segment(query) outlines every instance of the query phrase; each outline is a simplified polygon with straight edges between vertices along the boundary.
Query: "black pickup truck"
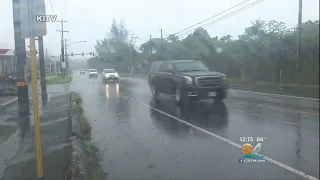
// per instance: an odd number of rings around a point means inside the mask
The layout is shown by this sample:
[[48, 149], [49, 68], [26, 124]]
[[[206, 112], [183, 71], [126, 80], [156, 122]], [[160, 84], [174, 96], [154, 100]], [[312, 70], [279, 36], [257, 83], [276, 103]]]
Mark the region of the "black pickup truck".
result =
[[226, 77], [223, 73], [211, 71], [200, 61], [194, 60], [176, 60], [172, 61], [161, 61], [153, 63], [150, 69], [149, 73], [148, 82], [152, 92], [152, 94], [156, 99], [160, 93], [175, 97], [174, 98], [177, 104], [182, 104], [188, 103], [193, 100], [196, 101], [203, 99], [213, 99], [217, 101], [222, 101], [227, 95], [228, 85], [226, 81]]

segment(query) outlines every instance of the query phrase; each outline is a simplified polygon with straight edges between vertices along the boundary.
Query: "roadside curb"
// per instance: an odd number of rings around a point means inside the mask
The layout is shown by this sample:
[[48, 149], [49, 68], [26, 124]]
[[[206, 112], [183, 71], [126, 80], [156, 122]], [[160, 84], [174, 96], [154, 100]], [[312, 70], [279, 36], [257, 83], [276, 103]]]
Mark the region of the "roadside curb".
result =
[[0, 105], [0, 110], [4, 109], [13, 104], [17, 102], [18, 98], [14, 98], [14, 99], [9, 101], [5, 103]]
[[73, 92], [69, 94], [70, 122], [69, 126], [70, 128], [70, 140], [71, 150], [70, 163], [67, 171], [67, 175], [66, 179], [69, 180], [87, 180], [87, 176], [85, 158], [84, 143], [81, 137], [82, 137], [80, 126], [80, 116], [81, 116], [76, 110], [76, 105], [74, 93]]

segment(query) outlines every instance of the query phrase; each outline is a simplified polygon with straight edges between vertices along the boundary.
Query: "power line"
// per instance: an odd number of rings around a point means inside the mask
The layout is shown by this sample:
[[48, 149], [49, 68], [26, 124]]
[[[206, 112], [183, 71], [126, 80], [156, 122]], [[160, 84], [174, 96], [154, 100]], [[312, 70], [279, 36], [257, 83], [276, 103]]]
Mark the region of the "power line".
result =
[[[216, 23], [225, 19], [241, 12], [258, 4], [266, 0], [257, 0], [243, 7], [223, 16], [219, 18], [209, 22], [201, 26], [196, 27], [189, 31], [181, 34], [180, 37], [189, 34], [191, 32], [192, 32], [197, 28], [202, 27], [206, 27]], [[236, 7], [239, 6], [244, 3], [250, 0], [246, 0], [244, 1], [243, 1], [215, 15], [200, 22], [194, 25], [184, 29], [178, 32], [173, 34], [174, 35], [175, 35], [197, 25], [202, 23], [219, 15]], [[147, 42], [151, 40], [149, 40], [143, 43], [142, 44], [146, 43]], [[168, 36], [167, 38], [164, 39], [168, 39]]]
[[[206, 27], [212, 25], [225, 19], [232, 16], [237, 14], [245, 10], [265, 1], [266, 0], [257, 0], [252, 3], [237, 10], [223, 16], [210, 22], [198, 27], [197, 28], [202, 27]], [[189, 33], [194, 31], [196, 28], [195, 28], [191, 30], [180, 35], [181, 36], [183, 36], [189, 34]]]
[[[211, 19], [224, 13], [230, 10], [243, 4], [251, 0], [245, 0], [225, 10], [221, 11], [221, 12], [214, 15], [210, 17], [195, 24], [186, 28], [175, 33], [172, 34], [175, 35], [176, 35], [191, 28], [200, 24]], [[151, 40], [144, 40], [147, 41], [142, 43], [143, 44], [147, 42]], [[166, 38], [164, 39], [168, 39], [168, 38], [170, 35]], [[188, 32], [189, 34], [189, 31]]]
[[175, 33], [172, 35], [176, 35], [184, 31], [194, 27], [202, 23], [211, 19], [224, 13], [230, 10], [243, 4], [251, 0], [245, 0], [227, 9], [222, 11], [222, 12], [216, 14], [210, 17], [195, 24], [186, 28]]
[[[52, 2], [53, 1], [49, 0], [53, 14], [55, 14], [54, 9], [52, 3]], [[60, 30], [58, 23], [57, 25], [57, 29]]]

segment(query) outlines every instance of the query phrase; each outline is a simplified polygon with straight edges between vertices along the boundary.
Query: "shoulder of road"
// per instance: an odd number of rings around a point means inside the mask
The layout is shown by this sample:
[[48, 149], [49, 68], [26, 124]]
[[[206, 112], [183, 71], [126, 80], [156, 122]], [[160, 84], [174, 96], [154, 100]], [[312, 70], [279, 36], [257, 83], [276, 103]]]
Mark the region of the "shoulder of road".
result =
[[[69, 125], [68, 121], [69, 109], [69, 94], [68, 94], [50, 98], [51, 99], [46, 106], [42, 108], [42, 112], [40, 116], [41, 135], [42, 161], [45, 172], [45, 178], [52, 179], [64, 179], [65, 174], [64, 171], [69, 162], [69, 154], [70, 150], [69, 145]], [[34, 179], [36, 176], [35, 156], [34, 133], [31, 127], [26, 133], [20, 146], [18, 151], [13, 158], [8, 161], [3, 174], [3, 180], [20, 179]]]

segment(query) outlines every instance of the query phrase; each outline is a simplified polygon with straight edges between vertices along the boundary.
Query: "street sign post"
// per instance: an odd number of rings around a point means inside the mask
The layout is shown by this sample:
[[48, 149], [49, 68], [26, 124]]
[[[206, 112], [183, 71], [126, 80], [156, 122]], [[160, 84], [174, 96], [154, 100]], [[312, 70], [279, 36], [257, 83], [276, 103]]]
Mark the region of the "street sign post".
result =
[[43, 0], [30, 0], [26, 1], [20, 1], [20, 17], [19, 17], [21, 21], [21, 37], [24, 39], [31, 37], [35, 37], [44, 36], [47, 34], [46, 21], [38, 21], [37, 18], [38, 16], [42, 16], [46, 15], [45, 5], [45, 1]]
[[24, 41], [24, 39], [29, 38], [30, 42], [30, 64], [32, 87], [32, 91], [33, 113], [34, 122], [35, 150], [36, 158], [37, 178], [42, 178], [43, 176], [42, 154], [41, 149], [40, 129], [39, 112], [38, 100], [37, 79], [36, 58], [35, 37], [45, 36], [47, 33], [46, 25], [46, 21], [38, 21], [36, 17], [46, 15], [45, 6], [45, 0], [21, 0], [16, 6], [13, 2], [13, 6], [14, 13], [18, 14], [20, 15], [14, 15], [14, 21], [20, 20], [21, 36], [20, 38]]
[[32, 88], [32, 95], [33, 109], [34, 127], [35, 145], [36, 157], [37, 177], [42, 179], [43, 175], [42, 155], [41, 148], [40, 129], [39, 112], [38, 99], [37, 80], [36, 60], [35, 47], [35, 42], [34, 37], [30, 37], [30, 68], [31, 72]]

